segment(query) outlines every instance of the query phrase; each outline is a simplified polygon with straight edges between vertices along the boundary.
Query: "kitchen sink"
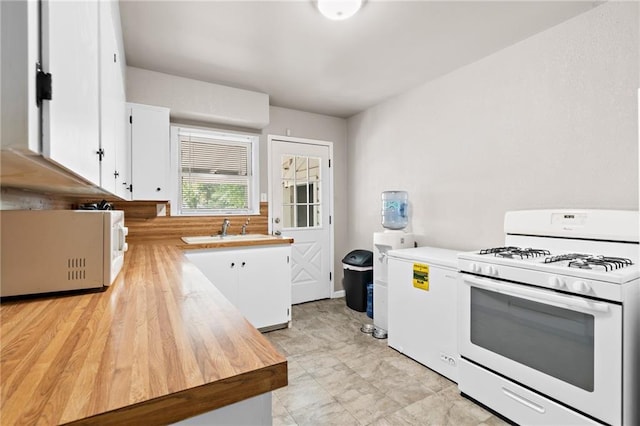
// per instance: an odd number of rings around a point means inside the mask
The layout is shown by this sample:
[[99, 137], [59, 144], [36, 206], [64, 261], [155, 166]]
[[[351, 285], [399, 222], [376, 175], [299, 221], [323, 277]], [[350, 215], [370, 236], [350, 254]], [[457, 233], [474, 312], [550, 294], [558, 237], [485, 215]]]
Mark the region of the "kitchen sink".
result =
[[246, 234], [244, 235], [229, 235], [223, 236], [219, 235], [209, 236], [204, 236], [182, 237], [183, 241], [188, 244], [197, 244], [218, 243], [222, 242], [245, 241], [254, 241], [270, 239], [277, 239], [278, 237], [272, 235], [260, 234]]

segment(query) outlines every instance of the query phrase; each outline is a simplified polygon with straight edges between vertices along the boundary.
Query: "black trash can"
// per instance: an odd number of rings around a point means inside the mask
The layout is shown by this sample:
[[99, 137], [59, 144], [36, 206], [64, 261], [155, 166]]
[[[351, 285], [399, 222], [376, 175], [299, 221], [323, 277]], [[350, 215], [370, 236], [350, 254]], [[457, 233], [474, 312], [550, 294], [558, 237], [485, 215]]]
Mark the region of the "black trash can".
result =
[[345, 290], [345, 297], [347, 306], [351, 309], [361, 312], [365, 312], [367, 307], [367, 285], [373, 282], [373, 253], [368, 250], [353, 250], [344, 257], [342, 261], [344, 272], [343, 286]]

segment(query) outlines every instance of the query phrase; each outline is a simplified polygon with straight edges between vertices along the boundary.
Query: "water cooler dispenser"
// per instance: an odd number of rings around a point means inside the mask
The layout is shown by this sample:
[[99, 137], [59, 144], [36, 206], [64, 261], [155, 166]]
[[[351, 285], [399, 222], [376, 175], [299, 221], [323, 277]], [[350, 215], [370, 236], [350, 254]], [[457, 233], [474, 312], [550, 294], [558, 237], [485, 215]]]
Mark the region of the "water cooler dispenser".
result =
[[387, 302], [388, 276], [388, 261], [387, 254], [389, 250], [414, 247], [414, 236], [404, 231], [408, 224], [408, 194], [404, 191], [384, 191], [382, 195], [382, 224], [386, 229], [382, 232], [375, 232], [373, 236], [373, 278], [374, 282], [373, 295], [373, 319], [374, 327], [373, 336], [379, 338], [386, 338], [388, 329], [388, 306]]

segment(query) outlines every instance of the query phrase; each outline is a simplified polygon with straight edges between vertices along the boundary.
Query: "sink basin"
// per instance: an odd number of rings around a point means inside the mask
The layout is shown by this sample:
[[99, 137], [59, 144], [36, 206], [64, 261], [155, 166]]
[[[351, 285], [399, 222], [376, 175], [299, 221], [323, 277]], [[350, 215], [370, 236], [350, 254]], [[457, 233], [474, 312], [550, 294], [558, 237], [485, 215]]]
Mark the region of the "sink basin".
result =
[[253, 241], [269, 239], [275, 239], [279, 237], [263, 234], [246, 234], [244, 235], [227, 235], [223, 237], [219, 235], [213, 236], [204, 236], [182, 237], [183, 241], [188, 244], [197, 244], [218, 243], [222, 242], [245, 241]]

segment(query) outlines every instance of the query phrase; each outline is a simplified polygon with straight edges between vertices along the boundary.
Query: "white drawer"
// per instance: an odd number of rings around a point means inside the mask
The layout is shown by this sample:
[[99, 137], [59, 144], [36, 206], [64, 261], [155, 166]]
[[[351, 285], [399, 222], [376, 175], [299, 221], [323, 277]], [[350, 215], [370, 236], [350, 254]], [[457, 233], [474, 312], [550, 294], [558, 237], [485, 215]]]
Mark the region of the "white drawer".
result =
[[458, 388], [464, 393], [509, 419], [521, 425], [546, 425], [559, 424], [567, 426], [572, 425], [601, 425], [587, 417], [556, 403], [473, 364], [461, 358], [459, 364], [459, 379]]

